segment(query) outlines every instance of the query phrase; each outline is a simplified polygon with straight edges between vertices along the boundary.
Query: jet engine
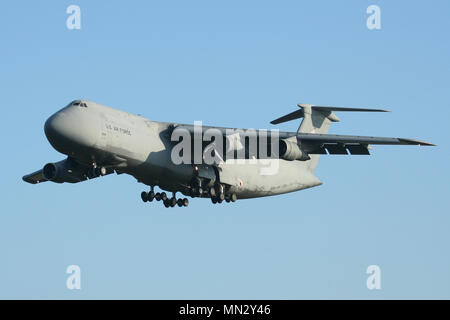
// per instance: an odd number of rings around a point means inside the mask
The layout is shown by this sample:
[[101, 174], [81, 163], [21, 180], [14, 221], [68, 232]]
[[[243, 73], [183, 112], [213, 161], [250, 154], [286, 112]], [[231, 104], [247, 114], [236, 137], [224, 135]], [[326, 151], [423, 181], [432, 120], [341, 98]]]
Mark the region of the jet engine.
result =
[[289, 140], [283, 139], [281, 141], [280, 139], [279, 150], [280, 158], [290, 161], [297, 160], [303, 161], [310, 160], [310, 159], [309, 155], [300, 148], [297, 143]]
[[43, 168], [43, 174], [44, 178], [50, 181], [58, 183], [62, 183], [66, 182], [71, 183], [75, 183], [86, 180], [85, 176], [80, 170], [76, 170], [75, 166], [69, 161], [67, 159], [54, 163], [47, 163]]

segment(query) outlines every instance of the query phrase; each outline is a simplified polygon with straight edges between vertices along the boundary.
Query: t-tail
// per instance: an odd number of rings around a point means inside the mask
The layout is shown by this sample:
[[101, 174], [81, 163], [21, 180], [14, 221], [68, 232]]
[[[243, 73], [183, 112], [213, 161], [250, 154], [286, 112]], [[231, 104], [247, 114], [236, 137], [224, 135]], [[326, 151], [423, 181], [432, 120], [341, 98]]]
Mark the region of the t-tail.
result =
[[277, 124], [301, 118], [303, 119], [297, 131], [297, 136], [291, 138], [296, 142], [298, 147], [302, 154], [308, 155], [297, 160], [307, 160], [308, 167], [313, 173], [317, 166], [320, 154], [356, 154], [360, 155], [369, 154], [369, 144], [393, 144], [416, 145], [433, 145], [429, 143], [416, 140], [397, 138], [367, 137], [340, 135], [328, 135], [331, 122], [338, 122], [339, 119], [334, 112], [340, 111], [351, 112], [388, 112], [387, 110], [379, 109], [357, 108], [349, 108], [325, 106], [318, 106], [301, 103], [297, 105], [300, 109], [272, 121], [271, 124]]

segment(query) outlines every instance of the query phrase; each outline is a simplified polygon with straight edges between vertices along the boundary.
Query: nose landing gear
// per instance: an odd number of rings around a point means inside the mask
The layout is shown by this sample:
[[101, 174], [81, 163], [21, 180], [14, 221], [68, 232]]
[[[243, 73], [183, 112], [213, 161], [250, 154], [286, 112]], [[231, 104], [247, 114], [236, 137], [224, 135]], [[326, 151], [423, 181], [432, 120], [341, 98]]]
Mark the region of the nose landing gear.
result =
[[98, 167], [94, 164], [88, 169], [86, 174], [89, 179], [98, 178], [96, 177], [104, 176], [107, 174], [107, 170], [104, 166]]

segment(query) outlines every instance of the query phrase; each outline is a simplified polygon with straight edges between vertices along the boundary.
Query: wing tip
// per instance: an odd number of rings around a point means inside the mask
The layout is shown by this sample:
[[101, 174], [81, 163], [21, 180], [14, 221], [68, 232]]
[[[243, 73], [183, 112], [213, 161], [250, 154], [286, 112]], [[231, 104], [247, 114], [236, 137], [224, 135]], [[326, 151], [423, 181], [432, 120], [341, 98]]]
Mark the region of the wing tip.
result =
[[26, 175], [22, 177], [22, 180], [25, 182], [32, 184], [37, 184], [41, 181], [31, 179], [28, 175]]
[[438, 145], [428, 142], [419, 140], [411, 139], [399, 138], [397, 139], [403, 142], [407, 142], [409, 144], [421, 146], [436, 146]]
[[422, 142], [418, 145], [421, 146], [436, 146], [438, 145], [427, 142]]

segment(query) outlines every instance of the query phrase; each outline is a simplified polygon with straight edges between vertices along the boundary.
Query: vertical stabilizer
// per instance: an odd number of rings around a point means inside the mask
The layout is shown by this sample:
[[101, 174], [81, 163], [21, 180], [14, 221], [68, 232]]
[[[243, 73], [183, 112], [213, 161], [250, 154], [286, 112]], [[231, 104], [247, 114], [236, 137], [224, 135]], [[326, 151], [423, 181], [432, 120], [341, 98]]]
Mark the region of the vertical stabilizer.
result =
[[[336, 122], [340, 120], [337, 117], [332, 111], [328, 110], [319, 109], [310, 104], [297, 104], [302, 109], [303, 113], [303, 119], [298, 129], [297, 133], [303, 133], [324, 134], [328, 133], [330, 126], [331, 122]], [[319, 160], [320, 154], [311, 154], [310, 157], [311, 159], [307, 161], [307, 165], [310, 170], [314, 172]], [[301, 141], [297, 141], [298, 144], [301, 145]]]

